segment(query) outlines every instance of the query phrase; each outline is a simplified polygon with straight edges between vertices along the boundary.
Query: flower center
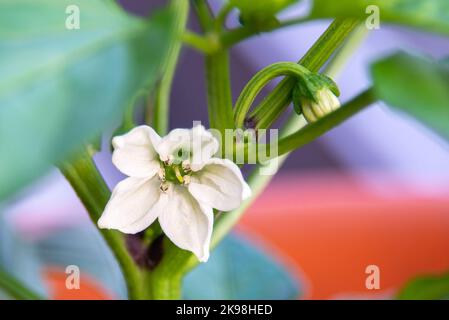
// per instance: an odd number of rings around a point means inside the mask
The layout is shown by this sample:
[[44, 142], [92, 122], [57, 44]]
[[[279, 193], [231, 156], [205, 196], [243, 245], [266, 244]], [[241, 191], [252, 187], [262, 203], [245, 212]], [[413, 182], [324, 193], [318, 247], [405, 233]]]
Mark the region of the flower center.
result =
[[188, 160], [184, 160], [181, 164], [174, 164], [169, 161], [161, 162], [161, 167], [159, 173], [158, 173], [161, 184], [160, 188], [162, 192], [166, 192], [169, 188], [169, 183], [184, 185], [190, 184], [192, 171], [191, 172], [190, 164]]

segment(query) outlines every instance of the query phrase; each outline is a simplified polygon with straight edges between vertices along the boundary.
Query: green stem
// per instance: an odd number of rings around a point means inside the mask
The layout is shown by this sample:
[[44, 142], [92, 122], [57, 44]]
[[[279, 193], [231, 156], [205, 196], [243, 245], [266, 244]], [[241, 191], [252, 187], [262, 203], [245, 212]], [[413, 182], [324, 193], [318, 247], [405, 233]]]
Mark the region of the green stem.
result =
[[224, 48], [228, 48], [244, 40], [261, 33], [271, 32], [276, 30], [294, 25], [303, 23], [311, 20], [311, 17], [300, 17], [281, 22], [280, 24], [274, 27], [268, 29], [260, 30], [255, 29], [250, 27], [242, 27], [233, 29], [225, 32], [221, 34], [220, 38], [220, 42]]
[[204, 31], [209, 31], [213, 29], [214, 25], [214, 20], [210, 9], [208, 5], [206, 0], [193, 0], [193, 7], [197, 15], [199, 22], [201, 26]]
[[[167, 133], [169, 120], [169, 109], [171, 88], [182, 44], [181, 39], [178, 41], [173, 41], [169, 49], [162, 68], [164, 73], [157, 86], [155, 95], [153, 127], [159, 134], [164, 135]], [[184, 32], [187, 21], [189, 9], [189, 0], [172, 0], [170, 3], [170, 9], [174, 14], [174, 19], [175, 23], [174, 27], [174, 31], [177, 37], [181, 38]]]
[[222, 28], [225, 27], [226, 20], [229, 14], [233, 9], [233, 5], [230, 2], [226, 2], [220, 10], [217, 15], [214, 25], [216, 31], [221, 31]]
[[237, 128], [243, 128], [246, 116], [252, 104], [259, 93], [271, 80], [280, 76], [291, 76], [297, 78], [302, 78], [311, 73], [309, 70], [298, 64], [290, 62], [277, 62], [261, 70], [250, 80], [242, 91], [235, 105], [234, 114], [235, 124]]
[[[279, 140], [278, 147], [276, 154], [271, 154], [267, 155], [267, 160], [277, 158], [277, 157], [288, 153], [294, 150], [298, 149], [314, 140], [351, 117], [364, 108], [374, 103], [377, 99], [376, 99], [372, 88], [370, 88], [360, 94], [342, 106], [337, 110], [313, 123], [309, 124], [300, 130], [298, 130], [291, 134]], [[257, 148], [264, 148], [268, 151], [272, 150], [268, 144], [259, 144]], [[249, 148], [246, 144], [245, 151]]]
[[[59, 166], [60, 170], [69, 182], [88, 212], [92, 222], [96, 225], [111, 195], [110, 191], [95, 165], [92, 159], [85, 149], [72, 161], [68, 162], [64, 162]], [[126, 281], [128, 290], [129, 299], [139, 299], [143, 297], [143, 289], [139, 270], [129, 253], [127, 249], [123, 235], [117, 231], [101, 229], [100, 231], [112, 251], [120, 266]]]
[[209, 123], [211, 128], [219, 130], [224, 137], [225, 129], [234, 129], [232, 94], [231, 93], [230, 79], [229, 54], [228, 50], [219, 52], [205, 57], [206, 61], [207, 98], [208, 105]]
[[24, 284], [20, 281], [4, 270], [0, 266], [0, 287], [6, 294], [12, 298], [19, 300], [44, 300], [45, 298], [40, 295], [29, 288]]
[[198, 34], [189, 31], [185, 31], [183, 36], [183, 40], [185, 44], [206, 54], [212, 54], [217, 51], [218, 51], [220, 45], [216, 40], [215, 42], [215, 38], [202, 36]]
[[[318, 72], [324, 64], [330, 57], [341, 45], [349, 34], [361, 23], [354, 19], [335, 19], [325, 32], [321, 36], [298, 63], [304, 66], [312, 72]], [[291, 93], [295, 83], [295, 79], [285, 78], [276, 86], [254, 110], [249, 117], [255, 121], [256, 125], [256, 129], [261, 129], [268, 128], [273, 123], [273, 119], [277, 119], [285, 110], [291, 102]]]
[[372, 88], [370, 88], [360, 94], [337, 110], [313, 123], [308, 125], [302, 129], [284, 138], [279, 141], [279, 148], [278, 150], [280, 156], [291, 151], [297, 149], [314, 140], [321, 135], [335, 127], [361, 110], [365, 107], [370, 105], [376, 101], [376, 99]]
[[369, 33], [369, 29], [363, 24], [359, 24], [352, 32], [350, 37], [348, 37], [344, 44], [339, 49], [334, 56], [329, 62], [326, 67], [326, 74], [331, 77], [333, 77], [340, 73], [347, 60], [348, 56], [352, 55], [355, 48], [359, 47]]

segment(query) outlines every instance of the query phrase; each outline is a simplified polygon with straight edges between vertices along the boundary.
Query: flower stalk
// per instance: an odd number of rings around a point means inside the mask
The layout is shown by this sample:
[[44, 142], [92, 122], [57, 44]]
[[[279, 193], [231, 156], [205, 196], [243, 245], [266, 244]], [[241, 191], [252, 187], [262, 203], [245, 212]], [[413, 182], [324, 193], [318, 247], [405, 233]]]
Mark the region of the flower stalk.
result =
[[[91, 219], [95, 225], [100, 217], [110, 197], [110, 191], [94, 163], [88, 152], [84, 149], [78, 153], [76, 158], [62, 163], [58, 166], [61, 172], [69, 182], [88, 212]], [[141, 279], [139, 270], [129, 253], [126, 247], [124, 236], [120, 232], [109, 230], [100, 230], [103, 237], [112, 251], [117, 260], [125, 278], [130, 299], [138, 299], [142, 298], [143, 291]]]
[[[162, 66], [163, 74], [156, 88], [154, 104], [153, 125], [154, 129], [160, 134], [166, 134], [168, 129], [170, 97], [172, 83], [182, 45], [182, 41], [173, 41], [171, 44], [166, 57]], [[189, 10], [189, 0], [171, 0], [169, 7], [173, 13], [175, 22], [174, 29], [175, 35], [180, 38], [182, 37], [186, 26]]]

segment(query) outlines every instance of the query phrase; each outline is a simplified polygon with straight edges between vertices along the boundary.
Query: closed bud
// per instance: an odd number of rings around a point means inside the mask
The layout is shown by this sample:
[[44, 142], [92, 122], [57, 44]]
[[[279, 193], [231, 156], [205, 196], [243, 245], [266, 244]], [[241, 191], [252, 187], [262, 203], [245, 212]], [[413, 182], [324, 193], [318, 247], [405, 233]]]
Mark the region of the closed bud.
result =
[[334, 111], [340, 107], [340, 101], [332, 91], [327, 88], [321, 88], [315, 95], [315, 99], [309, 99], [305, 98], [301, 99], [301, 105], [302, 113], [306, 120], [310, 123], [314, 122]]
[[306, 79], [299, 81], [293, 92], [293, 102], [295, 110], [298, 114], [302, 114], [309, 123], [315, 122], [334, 111], [340, 107], [340, 102], [338, 98], [339, 92], [337, 85], [327, 76], [319, 74], [310, 74]]

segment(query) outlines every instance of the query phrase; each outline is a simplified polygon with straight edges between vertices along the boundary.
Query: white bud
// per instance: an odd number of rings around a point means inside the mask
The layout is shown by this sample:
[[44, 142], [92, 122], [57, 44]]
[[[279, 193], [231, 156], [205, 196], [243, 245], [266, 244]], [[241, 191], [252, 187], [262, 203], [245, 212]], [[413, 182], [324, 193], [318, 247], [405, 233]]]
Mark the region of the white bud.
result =
[[306, 120], [310, 123], [315, 122], [325, 116], [334, 111], [340, 107], [340, 102], [333, 92], [327, 88], [321, 88], [316, 94], [316, 98], [317, 102], [307, 99], [302, 99], [301, 104], [302, 112]]

